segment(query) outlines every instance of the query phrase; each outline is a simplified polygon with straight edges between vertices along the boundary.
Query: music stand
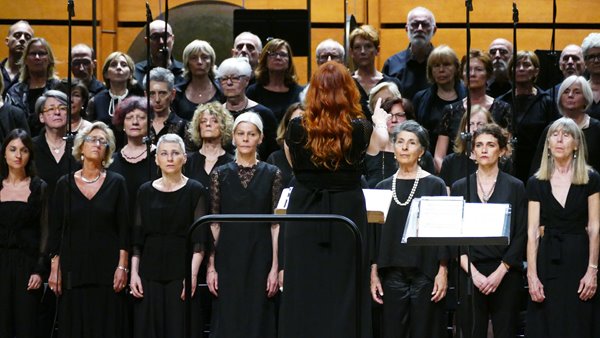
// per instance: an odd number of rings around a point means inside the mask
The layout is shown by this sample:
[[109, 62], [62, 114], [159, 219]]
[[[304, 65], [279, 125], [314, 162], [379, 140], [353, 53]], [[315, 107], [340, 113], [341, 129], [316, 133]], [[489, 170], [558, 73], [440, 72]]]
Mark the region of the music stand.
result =
[[[472, 326], [473, 322], [473, 284], [471, 278], [470, 245], [508, 245], [510, 240], [511, 204], [481, 203], [466, 203], [462, 196], [457, 197], [429, 197], [415, 198], [412, 202], [402, 239], [402, 243], [420, 246], [467, 246], [468, 258], [467, 264], [468, 270], [467, 300], [471, 305], [466, 315]], [[460, 305], [460, 287], [457, 282], [456, 289], [457, 300]], [[457, 264], [457, 279], [460, 280], [460, 264]], [[467, 332], [468, 337], [472, 337], [472, 332]]]

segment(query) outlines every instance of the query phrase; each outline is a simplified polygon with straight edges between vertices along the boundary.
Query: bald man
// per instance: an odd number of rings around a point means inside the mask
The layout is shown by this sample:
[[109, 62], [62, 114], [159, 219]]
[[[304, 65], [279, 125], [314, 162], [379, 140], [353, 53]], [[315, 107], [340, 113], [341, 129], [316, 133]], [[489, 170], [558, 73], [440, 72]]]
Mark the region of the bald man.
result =
[[71, 70], [74, 78], [82, 81], [88, 89], [90, 97], [91, 97], [103, 90], [106, 87], [99, 81], [98, 81], [94, 75], [94, 71], [96, 67], [96, 62], [94, 50], [90, 46], [81, 43], [74, 46], [71, 51], [72, 58], [71, 61]]
[[426, 69], [427, 59], [433, 48], [431, 40], [437, 30], [435, 18], [432, 12], [426, 8], [422, 7], [416, 7], [409, 12], [407, 16], [406, 31], [408, 35], [410, 43], [406, 50], [396, 53], [386, 60], [382, 69], [382, 73], [391, 77], [396, 77], [399, 81], [401, 85], [400, 91], [405, 98], [412, 99], [415, 93], [429, 86], [426, 75]]
[[[152, 67], [163, 67], [169, 69], [175, 77], [175, 85], [184, 82], [183, 75], [182, 77], [184, 65], [173, 58], [172, 54], [175, 38], [171, 25], [166, 23], [162, 20], [156, 20], [150, 23], [150, 37], [145, 39], [146, 43], [150, 45], [150, 52]], [[136, 63], [134, 76], [140, 85], [143, 83], [144, 77], [148, 71], [147, 59], [143, 61]], [[165, 25], [167, 27], [166, 40], [165, 42]]]
[[511, 90], [510, 77], [508, 66], [509, 61], [513, 53], [513, 46], [511, 42], [503, 38], [498, 38], [493, 40], [489, 47], [488, 51], [492, 59], [493, 72], [493, 76], [488, 82], [487, 94], [495, 98], [500, 96]]
[[[568, 77], [572, 75], [582, 76], [585, 70], [585, 65], [583, 53], [583, 50], [580, 45], [570, 44], [565, 46], [561, 53], [559, 61], [559, 67], [562, 73], [563, 79]], [[561, 85], [562, 81], [553, 87], [548, 90], [549, 94], [556, 96]]]
[[18, 63], [21, 58], [26, 45], [34, 35], [34, 31], [27, 21], [22, 20], [15, 23], [9, 28], [8, 33], [5, 39], [5, 43], [8, 48], [8, 57], [0, 62], [0, 66], [4, 82], [4, 90], [2, 93], [3, 97], [11, 86], [18, 82], [19, 74], [19, 67]]

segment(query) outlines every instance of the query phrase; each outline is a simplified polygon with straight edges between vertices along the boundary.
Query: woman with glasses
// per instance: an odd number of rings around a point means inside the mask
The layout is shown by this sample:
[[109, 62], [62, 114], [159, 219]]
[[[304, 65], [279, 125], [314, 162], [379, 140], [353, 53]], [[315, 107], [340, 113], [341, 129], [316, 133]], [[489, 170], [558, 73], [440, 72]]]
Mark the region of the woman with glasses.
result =
[[600, 33], [591, 33], [582, 41], [582, 47], [586, 70], [589, 74], [589, 83], [592, 89], [594, 98], [592, 105], [588, 108], [587, 112], [592, 118], [600, 119]]
[[[417, 121], [429, 131], [430, 142], [430, 146], [428, 150], [433, 153], [438, 139], [437, 127], [442, 118], [445, 107], [460, 100], [466, 96], [466, 90], [461, 81], [459, 73], [459, 61], [455, 51], [446, 45], [441, 45], [432, 50], [427, 60], [427, 66], [426, 70], [427, 78], [431, 85], [427, 88], [416, 93], [413, 99]], [[440, 170], [439, 163], [436, 167], [436, 173]]]
[[[460, 68], [460, 73], [463, 77], [463, 81], [467, 84], [467, 75], [469, 78], [469, 92], [472, 105], [478, 105], [490, 112], [495, 122], [505, 129], [509, 129], [511, 114], [510, 105], [486, 94], [487, 86], [487, 81], [492, 77], [493, 73], [492, 61], [489, 55], [479, 50], [471, 50], [469, 54], [470, 70], [468, 76], [466, 66], [467, 56], [462, 57]], [[435, 147], [434, 159], [436, 166], [436, 171], [440, 171], [444, 158], [455, 146], [454, 142], [460, 134], [459, 124], [466, 110], [466, 98], [465, 98], [444, 108], [443, 115], [437, 127], [438, 137]]]
[[241, 114], [245, 112], [250, 111], [257, 113], [263, 121], [264, 135], [263, 141], [260, 145], [258, 150], [260, 159], [266, 160], [270, 154], [278, 149], [276, 138], [277, 121], [272, 111], [263, 105], [250, 99], [246, 95], [246, 88], [248, 87], [250, 76], [252, 71], [249, 63], [246, 58], [230, 58], [223, 61], [218, 69], [218, 79], [221, 85], [226, 101], [224, 106], [231, 114], [234, 119]]
[[125, 180], [122, 176], [114, 172], [105, 170], [111, 163], [115, 147], [113, 131], [105, 124], [98, 121], [80, 131], [76, 136], [72, 152], [73, 156], [81, 161], [82, 169], [64, 176], [58, 181], [54, 195], [50, 205], [50, 233], [48, 251], [51, 258], [51, 271], [48, 283], [51, 290], [60, 298], [58, 310], [59, 326], [59, 337], [125, 337], [128, 332], [128, 318], [126, 308], [126, 296], [123, 291], [128, 280], [129, 236], [130, 231], [128, 195]]
[[30, 40], [24, 50], [20, 62], [20, 71], [19, 82], [11, 87], [8, 91], [6, 97], [8, 102], [24, 111], [27, 117], [30, 131], [32, 136], [36, 136], [40, 133], [42, 126], [35, 111], [36, 100], [44, 93], [49, 90], [56, 88], [60, 83], [55, 74], [55, 60], [52, 48], [44, 38], [36, 37]]
[[214, 101], [224, 102], [224, 98], [223, 94], [215, 78], [216, 56], [214, 49], [207, 41], [199, 40], [194, 40], [187, 45], [183, 52], [183, 59], [184, 69], [183, 76], [185, 81], [177, 86], [176, 98], [172, 104], [173, 111], [180, 117], [188, 121], [192, 120], [195, 111], [198, 105]]
[[48, 185], [49, 197], [54, 192], [54, 188], [58, 179], [62, 176], [68, 173], [69, 169], [76, 170], [78, 166], [66, 147], [67, 103], [67, 96], [63, 92], [56, 90], [50, 90], [45, 93], [37, 100], [35, 110], [39, 120], [44, 127], [43, 131], [37, 136], [33, 138], [33, 144], [36, 155], [36, 167], [40, 176]]
[[293, 57], [291, 47], [287, 41], [275, 38], [268, 42], [264, 47], [259, 58], [259, 63], [255, 71], [256, 83], [249, 86], [246, 93], [249, 98], [269, 108], [274, 114], [278, 123], [282, 118], [289, 105], [299, 101], [299, 95], [304, 88], [297, 83], [297, 75], [293, 61]]

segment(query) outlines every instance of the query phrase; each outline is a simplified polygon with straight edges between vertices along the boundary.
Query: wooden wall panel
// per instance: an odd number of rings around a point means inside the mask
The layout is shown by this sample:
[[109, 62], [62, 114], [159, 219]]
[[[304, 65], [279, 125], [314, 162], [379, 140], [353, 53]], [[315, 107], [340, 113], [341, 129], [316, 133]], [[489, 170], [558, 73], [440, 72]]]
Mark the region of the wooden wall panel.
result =
[[[46, 20], [50, 19], [63, 20], [68, 20], [67, 5], [67, 0], [61, 0], [57, 1], [53, 0], [22, 0], [20, 1], [6, 0], [0, 2], [2, 7], [1, 18], [6, 19], [14, 18], [16, 22], [18, 19], [33, 20]], [[74, 20], [91, 20], [92, 16], [92, 0], [86, 0], [84, 1], [75, 1], [75, 16]]]
[[[404, 23], [408, 12], [414, 7], [423, 6], [431, 10], [434, 14], [438, 22], [460, 23], [465, 22], [466, 13], [465, 1], [453, 0], [430, 0], [426, 2], [421, 0], [380, 0], [380, 8], [381, 22], [390, 23]], [[586, 0], [588, 1], [559, 1], [557, 7], [557, 22], [599, 22], [600, 1]], [[484, 0], [474, 0], [473, 4], [474, 10], [471, 14], [471, 22], [488, 22], [499, 23], [512, 22], [512, 1]], [[552, 21], [552, 0], [522, 0], [516, 1], [519, 11], [519, 18], [521, 22], [536, 23], [547, 23]]]

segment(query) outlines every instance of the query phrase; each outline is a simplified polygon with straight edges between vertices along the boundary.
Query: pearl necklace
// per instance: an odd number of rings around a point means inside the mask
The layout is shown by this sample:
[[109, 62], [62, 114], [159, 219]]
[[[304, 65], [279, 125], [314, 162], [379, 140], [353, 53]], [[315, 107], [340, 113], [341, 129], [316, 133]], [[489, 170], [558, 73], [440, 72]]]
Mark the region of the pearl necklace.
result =
[[398, 199], [396, 191], [396, 184], [397, 176], [399, 175], [400, 171], [399, 169], [393, 176], [392, 181], [392, 195], [394, 202], [400, 206], [405, 206], [409, 205], [413, 198], [417, 188], [419, 181], [421, 173], [421, 167], [417, 165], [417, 171], [414, 184], [413, 185], [410, 193], [406, 201], [402, 203]]
[[140, 154], [133, 156], [128, 156], [124, 151], [126, 147], [124, 147], [121, 151], [122, 156], [127, 160], [135, 160], [139, 158], [147, 152], [147, 148], [144, 149]]
[[484, 190], [478, 175], [478, 169], [476, 172], [476, 178], [477, 184], [479, 188], [481, 191], [482, 196], [481, 197], [483, 203], [487, 203], [492, 195], [495, 188], [496, 183], [496, 179], [494, 180], [492, 185], [488, 192], [486, 193]]

